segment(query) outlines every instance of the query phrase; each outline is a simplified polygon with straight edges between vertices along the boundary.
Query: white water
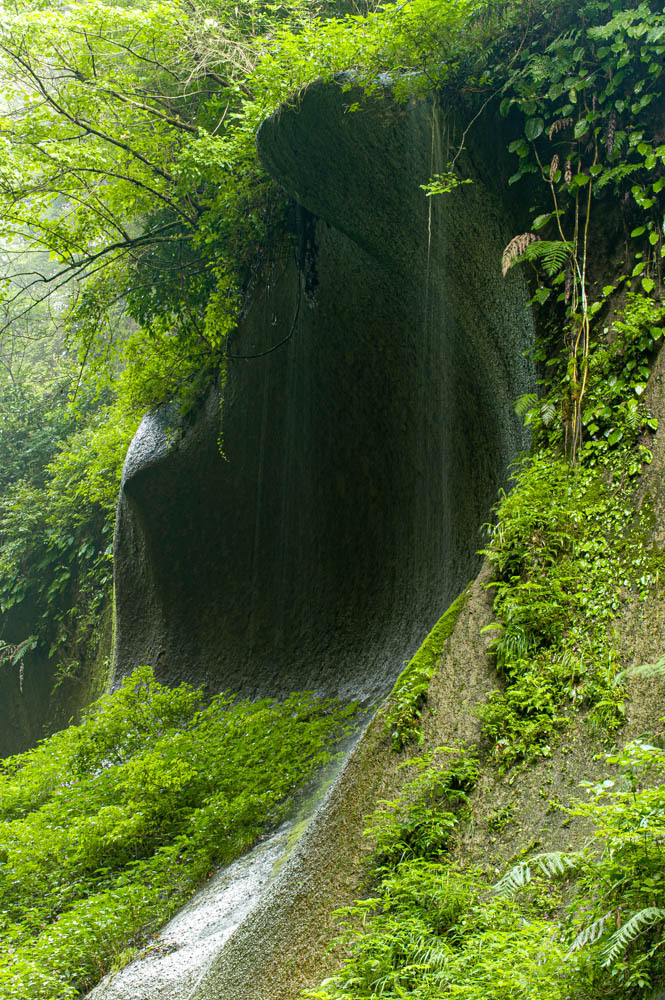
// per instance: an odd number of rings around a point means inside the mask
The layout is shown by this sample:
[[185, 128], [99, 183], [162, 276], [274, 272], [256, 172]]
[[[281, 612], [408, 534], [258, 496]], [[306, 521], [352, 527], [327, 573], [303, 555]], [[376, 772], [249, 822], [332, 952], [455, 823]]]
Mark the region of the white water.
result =
[[137, 958], [117, 973], [108, 975], [88, 996], [89, 1000], [187, 1000], [213, 957], [237, 927], [252, 910], [273, 880], [280, 860], [287, 850], [293, 823], [285, 823], [272, 835], [227, 867], [218, 871], [192, 898], [150, 941]]

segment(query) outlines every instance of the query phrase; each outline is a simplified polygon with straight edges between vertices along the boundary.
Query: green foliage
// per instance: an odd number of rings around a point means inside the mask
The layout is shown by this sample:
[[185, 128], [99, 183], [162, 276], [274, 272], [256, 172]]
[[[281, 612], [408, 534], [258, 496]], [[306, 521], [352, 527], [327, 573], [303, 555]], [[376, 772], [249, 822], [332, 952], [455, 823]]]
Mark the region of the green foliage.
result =
[[128, 945], [138, 943], [180, 905], [213, 866], [226, 863], [252, 845], [263, 828], [281, 820], [292, 797], [327, 760], [330, 744], [348, 729], [354, 708], [296, 693], [284, 701], [237, 702], [221, 694], [206, 705], [202, 693], [184, 685], [171, 691], [155, 682], [149, 668], [141, 668], [126, 679], [116, 694], [104, 696], [89, 710], [83, 723], [55, 735], [28, 753], [3, 761], [0, 773], [0, 933], [0, 996], [5, 1000], [62, 1000], [90, 988]]
[[468, 587], [449, 607], [428, 635], [419, 649], [398, 677], [390, 696], [386, 710], [385, 730], [390, 732], [393, 748], [400, 751], [410, 740], [419, 739], [418, 720], [427, 698], [427, 691], [443, 651], [445, 643], [451, 635], [468, 598]]
[[[375, 894], [340, 912], [344, 929], [341, 940], [349, 956], [341, 969], [317, 989], [304, 993], [306, 1000], [374, 1000], [380, 996], [418, 1000], [509, 1000], [514, 997], [544, 1000], [569, 1000], [569, 977], [563, 962], [565, 952], [554, 938], [552, 925], [536, 917], [514, 900], [490, 895], [479, 871], [459, 867], [449, 857], [459, 813], [478, 777], [476, 758], [441, 747], [432, 754], [412, 761], [419, 773], [399, 800], [382, 804], [368, 832], [377, 842]], [[450, 763], [442, 768], [437, 755], [453, 755]]]
[[476, 785], [479, 773], [478, 762], [473, 752], [462, 753], [458, 748], [439, 747], [421, 757], [411, 758], [403, 763], [399, 768], [416, 768], [417, 775], [408, 782], [402, 795], [398, 799], [382, 801], [365, 833], [376, 844], [376, 854], [378, 861], [389, 865], [411, 859], [437, 859], [448, 850], [453, 832], [458, 822], [458, 813], [468, 800], [468, 795]]
[[37, 467], [33, 479], [21, 478], [8, 485], [0, 499], [0, 609], [5, 612], [24, 601], [33, 609], [34, 629], [45, 652], [56, 660], [58, 673], [71, 673], [71, 665], [93, 654], [102, 610], [108, 600], [112, 582], [111, 549], [114, 516], [121, 471], [127, 445], [136, 428], [135, 418], [107, 405], [85, 419], [82, 427], [60, 442], [51, 441], [56, 455], [42, 468]]
[[[453, 858], [457, 826], [469, 808], [469, 796], [479, 775], [477, 758], [443, 748], [413, 761], [418, 773], [399, 799], [381, 804], [367, 832], [376, 843], [372, 895], [339, 912], [343, 930], [339, 941], [348, 955], [339, 972], [303, 996], [308, 1000], [375, 1000], [381, 996], [422, 1000], [508, 1000], [512, 996], [542, 1000], [647, 999], [665, 972], [662, 944], [665, 925], [665, 879], [662, 862], [662, 846], [665, 835], [665, 751], [644, 741], [636, 741], [606, 757], [616, 776], [588, 786], [590, 798], [565, 810], [590, 822], [596, 830], [586, 847], [576, 852], [548, 852], [527, 857], [507, 872], [491, 892], [480, 871], [462, 867]], [[551, 882], [565, 883], [566, 906], [551, 913]]]
[[[662, 340], [665, 306], [640, 293], [627, 293], [622, 310], [614, 314], [611, 324], [592, 331], [584, 404], [581, 415], [584, 437], [580, 452], [580, 461], [589, 466], [610, 463], [628, 447], [635, 447], [635, 452], [627, 470], [630, 475], [639, 474], [643, 464], [651, 461], [651, 454], [646, 445], [638, 444], [639, 438], [658, 429], [658, 420], [645, 410], [642, 399], [650, 373], [650, 365]], [[543, 394], [541, 398], [532, 395], [523, 397], [516, 408], [534, 434], [536, 445], [553, 444], [563, 450], [564, 422], [556, 423], [555, 416], [566, 410], [570, 380], [568, 350], [557, 350], [556, 344], [543, 342], [536, 351], [537, 360], [546, 361], [546, 377], [542, 380]]]
[[572, 804], [567, 812], [590, 820], [595, 827], [594, 838], [582, 852], [571, 854], [538, 855], [521, 862], [496, 885], [498, 894], [514, 894], [529, 882], [536, 871], [546, 878], [563, 878], [573, 882], [568, 893], [570, 901], [562, 922], [561, 937], [569, 942], [568, 960], [581, 981], [586, 981], [595, 995], [627, 999], [646, 997], [661, 980], [665, 967], [662, 949], [665, 924], [665, 880], [662, 863], [662, 845], [665, 832], [665, 751], [640, 739], [607, 756], [616, 776], [588, 786], [589, 799]]
[[[663, 227], [665, 172], [665, 148], [656, 137], [660, 126], [655, 110], [663, 96], [665, 37], [665, 18], [662, 11], [640, 2], [621, 6], [608, 2], [587, 3], [557, 33], [544, 23], [535, 43], [523, 45], [516, 54], [506, 83], [501, 109], [504, 114], [520, 112], [523, 118], [523, 136], [512, 140], [509, 149], [518, 156], [518, 168], [510, 184], [534, 174], [549, 188], [549, 204], [540, 205], [531, 229], [545, 231], [545, 241], [530, 232], [511, 241], [504, 254], [504, 270], [517, 259], [541, 263], [547, 279], [535, 292], [534, 301], [544, 305], [553, 290], [567, 307], [565, 393], [566, 405], [561, 413], [567, 455], [576, 462], [590, 410], [586, 392], [594, 346], [590, 341], [590, 321], [616, 285], [608, 286], [592, 303], [588, 276], [593, 267], [592, 219], [599, 201], [603, 212], [619, 204], [632, 238], [642, 240], [632, 253], [631, 272], [617, 280], [631, 282], [648, 294], [662, 287]], [[612, 443], [620, 439], [610, 431]]]
[[616, 316], [611, 332], [605, 329], [590, 354], [583, 421], [587, 435], [574, 468], [563, 456], [564, 427], [552, 418], [565, 404], [568, 381], [568, 351], [550, 358], [544, 396], [523, 396], [517, 407], [534, 433], [534, 452], [517, 466], [513, 490], [496, 505], [497, 522], [489, 528], [491, 542], [485, 552], [496, 573], [494, 609], [498, 621], [489, 627], [496, 632], [491, 645], [504, 686], [480, 710], [485, 733], [494, 747], [497, 759], [503, 764], [550, 754], [552, 741], [572, 708], [590, 709], [595, 722], [610, 732], [622, 723], [624, 712], [622, 680], [618, 678], [612, 626], [626, 600], [643, 599], [659, 577], [658, 558], [647, 550], [648, 511], [635, 512], [634, 498], [638, 474], [651, 456], [642, 436], [657, 429], [657, 422], [644, 408], [641, 401], [650, 374], [650, 362], [662, 336], [663, 308], [642, 294], [628, 294], [623, 311]]

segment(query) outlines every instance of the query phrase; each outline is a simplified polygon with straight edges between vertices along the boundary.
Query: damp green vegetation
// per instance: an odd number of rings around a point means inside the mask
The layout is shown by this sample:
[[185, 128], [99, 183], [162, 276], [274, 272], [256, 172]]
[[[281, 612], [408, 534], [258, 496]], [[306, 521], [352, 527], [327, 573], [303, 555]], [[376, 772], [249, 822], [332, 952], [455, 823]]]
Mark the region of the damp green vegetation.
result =
[[[60, 679], [76, 674], [109, 592], [111, 519], [124, 451], [141, 411], [175, 400], [185, 414], [223, 374], [245, 291], [259, 277], [267, 236], [286, 222], [285, 199], [257, 162], [254, 141], [259, 123], [318, 76], [348, 90], [350, 114], [365, 100], [426, 98], [452, 110], [446, 170], [423, 184], [423, 197], [448, 197], [461, 184], [468, 129], [491, 128], [502, 114], [513, 185], [532, 222], [507, 244], [502, 266], [527, 268], [539, 321], [540, 390], [516, 404], [533, 434], [533, 449], [515, 468], [512, 490], [499, 501], [484, 550], [494, 575], [491, 645], [498, 689], [479, 709], [483, 728], [477, 749], [440, 749], [408, 762], [417, 773], [400, 798], [384, 803], [367, 830], [376, 847], [365, 897], [342, 914], [347, 960], [338, 973], [307, 995], [312, 1000], [515, 1000], [642, 1000], [662, 981], [665, 910], [662, 846], [665, 833], [664, 752], [655, 739], [608, 752], [606, 777], [568, 810], [595, 831], [577, 853], [540, 854], [501, 873], [468, 866], [456, 851], [460, 830], [473, 820], [472, 790], [485, 770], [523, 769], [547, 757], [573, 720], [618, 743], [625, 714], [624, 673], [614, 629], [627, 605], [660, 592], [663, 556], [649, 544], [651, 512], [637, 497], [658, 422], [645, 405], [651, 363], [662, 342], [665, 162], [662, 128], [665, 15], [657, 3], [612, 0], [505, 2], [418, 0], [402, 3], [206, 0], [134, 2], [5, 0], [0, 11], [0, 84], [4, 105], [0, 137], [0, 225], [6, 250], [0, 259], [0, 605], [3, 615], [35, 607], [33, 634], [0, 637], [0, 669], [20, 669], [22, 653], [35, 642], [58, 659]], [[5, 764], [0, 782], [0, 995], [7, 1000], [71, 1000], [181, 903], [214, 865], [228, 861], [282, 816], [290, 797], [312, 776], [349, 720], [348, 712], [301, 694], [281, 703], [212, 701], [185, 687], [167, 693], [145, 669], [91, 709], [85, 721]], [[437, 661], [463, 606], [464, 594], [444, 616], [399, 679], [386, 717], [392, 743], [400, 751], [414, 737]], [[492, 830], [510, 824], [511, 813], [498, 811]]]
[[472, 821], [471, 793], [479, 773], [479, 759], [469, 750], [440, 748], [405, 765], [416, 770], [416, 777], [406, 784], [403, 797], [382, 804], [366, 833], [375, 843], [374, 865], [368, 875], [369, 895], [337, 914], [342, 928], [340, 942], [349, 955], [341, 970], [302, 997], [307, 1000], [376, 1000], [381, 997], [415, 1000], [598, 1000], [635, 1000], [649, 996], [665, 974], [662, 931], [665, 924], [665, 882], [662, 846], [665, 820], [664, 749], [638, 740], [606, 757], [614, 776], [592, 786], [566, 811], [592, 821], [594, 831], [587, 845], [578, 852], [541, 854], [520, 862], [496, 882], [492, 869], [466, 866], [454, 852], [459, 828]]
[[649, 376], [649, 365], [662, 338], [664, 309], [642, 294], [634, 293], [593, 345], [583, 415], [585, 434], [578, 460], [573, 466], [563, 454], [560, 414], [567, 388], [567, 354], [551, 355], [542, 398], [530, 401], [526, 416], [534, 430], [535, 448], [516, 468], [513, 489], [500, 500], [485, 553], [493, 569], [495, 623], [488, 627], [494, 632], [491, 648], [502, 685], [480, 710], [486, 736], [491, 743], [495, 759], [503, 766], [551, 754], [551, 744], [572, 715], [584, 710], [590, 725], [608, 734], [620, 729], [625, 717], [625, 695], [614, 625], [628, 603], [645, 600], [661, 588], [662, 557], [649, 543], [651, 520], [648, 503], [638, 509], [636, 498], [642, 466], [652, 458], [647, 444], [658, 425], [641, 401]]
[[[562, 420], [565, 454], [575, 457], [594, 425], [605, 427], [617, 399], [589, 400], [593, 365], [592, 328], [616, 290], [641, 291], [655, 301], [661, 292], [665, 147], [660, 140], [658, 112], [662, 98], [665, 16], [657, 4], [603, 0], [517, 3], [500, 0], [414, 0], [401, 4], [348, 0], [262, 4], [249, 0], [152, 0], [145, 2], [6, 0], [0, 11], [0, 90], [7, 109], [0, 134], [0, 225], [5, 249], [0, 258], [0, 381], [3, 421], [14, 436], [0, 500], [0, 610], [36, 621], [31, 634], [2, 635], [13, 644], [36, 638], [41, 659], [52, 659], [56, 679], [76, 678], [94, 653], [110, 585], [109, 545], [115, 493], [127, 444], [142, 412], [174, 399], [186, 413], [223, 374], [245, 292], [258, 278], [270, 233], [285, 226], [286, 201], [257, 160], [254, 140], [259, 123], [285, 102], [296, 106], [303, 88], [319, 77], [349, 91], [349, 114], [365, 100], [427, 98], [452, 111], [448, 161], [442, 173], [423, 184], [423, 197], [445, 197], [463, 182], [464, 145], [471, 129], [482, 129], [489, 116], [503, 115], [515, 170], [509, 182], [533, 208], [531, 227], [508, 244], [503, 265], [532, 267], [534, 302], [561, 314], [560, 333], [567, 350]], [[622, 265], [606, 277], [594, 259], [596, 231], [609, 215], [626, 236]], [[636, 398], [629, 397], [623, 433], [635, 434]], [[604, 440], [611, 446], [621, 429], [611, 425]]]
[[283, 701], [238, 702], [221, 694], [207, 704], [201, 692], [184, 685], [172, 690], [155, 683], [150, 668], [141, 668], [125, 680], [117, 693], [103, 697], [89, 709], [83, 722], [43, 741], [35, 750], [3, 761], [0, 771], [0, 992], [1, 1000], [70, 1000], [88, 990], [130, 949], [140, 944], [180, 905], [217, 865], [227, 863], [250, 847], [261, 833], [281, 821], [295, 796], [330, 758], [331, 748], [349, 729], [355, 708], [297, 693]]
[[399, 676], [394, 686], [385, 710], [385, 728], [390, 734], [393, 746], [397, 750], [401, 750], [407, 743], [420, 738], [421, 734], [418, 723], [427, 699], [427, 692], [441, 656], [446, 642], [450, 637], [468, 598], [468, 587], [447, 609]]

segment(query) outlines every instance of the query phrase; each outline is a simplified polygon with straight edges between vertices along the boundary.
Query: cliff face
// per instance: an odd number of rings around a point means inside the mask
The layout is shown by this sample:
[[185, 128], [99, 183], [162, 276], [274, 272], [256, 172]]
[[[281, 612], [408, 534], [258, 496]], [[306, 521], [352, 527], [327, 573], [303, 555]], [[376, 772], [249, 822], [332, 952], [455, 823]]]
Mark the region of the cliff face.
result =
[[[77, 722], [82, 711], [103, 692], [108, 676], [109, 653], [112, 645], [112, 616], [110, 600], [101, 614], [96, 639], [87, 648], [89, 659], [69, 676], [58, 676], [57, 659], [48, 656], [48, 646], [44, 644], [29, 652], [14, 664], [9, 658], [0, 663], [0, 758], [19, 753], [31, 748], [40, 740], [57, 730], [67, 726], [73, 718]], [[17, 644], [34, 632], [39, 613], [33, 602], [25, 601], [0, 615], [0, 635], [10, 644]]]
[[184, 424], [165, 411], [146, 417], [126, 458], [115, 542], [117, 625], [115, 681], [141, 663], [152, 663], [162, 681], [203, 683], [255, 696], [306, 688], [374, 701], [383, 694], [439, 614], [476, 572], [480, 534], [509, 463], [526, 444], [511, 402], [533, 385], [532, 371], [522, 355], [532, 335], [523, 280], [517, 272], [502, 280], [499, 264], [502, 248], [515, 230], [509, 211], [487, 187], [498, 170], [490, 148], [479, 146], [466, 153], [465, 169], [475, 182], [444, 198], [427, 200], [418, 186], [445, 165], [444, 138], [452, 119], [428, 103], [400, 106], [386, 96], [357, 111], [346, 111], [352, 97], [337, 86], [312, 86], [297, 108], [285, 108], [263, 125], [258, 138], [260, 156], [295, 204], [296, 233], [266, 260], [233, 343], [223, 398], [223, 451], [219, 454], [220, 394], [212, 393], [198, 415]]

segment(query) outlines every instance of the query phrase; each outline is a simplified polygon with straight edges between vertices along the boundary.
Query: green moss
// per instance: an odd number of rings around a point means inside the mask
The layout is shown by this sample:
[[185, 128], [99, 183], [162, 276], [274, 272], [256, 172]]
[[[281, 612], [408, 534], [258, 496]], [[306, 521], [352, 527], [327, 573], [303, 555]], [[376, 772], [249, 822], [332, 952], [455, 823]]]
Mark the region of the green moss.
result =
[[418, 725], [422, 707], [425, 703], [430, 682], [435, 672], [446, 642], [450, 637], [469, 596], [470, 583], [445, 612], [430, 632], [418, 650], [398, 677], [389, 699], [385, 720], [386, 731], [390, 733], [394, 749], [401, 750], [407, 743], [420, 738], [420, 732]]

